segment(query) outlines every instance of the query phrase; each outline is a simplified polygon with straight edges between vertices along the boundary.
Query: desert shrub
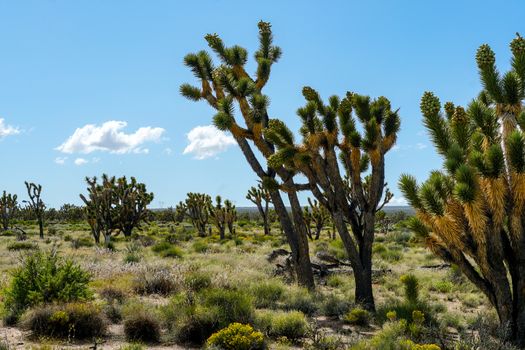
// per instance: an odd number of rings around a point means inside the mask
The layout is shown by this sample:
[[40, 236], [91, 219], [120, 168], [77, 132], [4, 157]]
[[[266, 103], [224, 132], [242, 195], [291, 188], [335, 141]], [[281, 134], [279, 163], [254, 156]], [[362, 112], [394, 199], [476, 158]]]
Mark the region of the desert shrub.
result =
[[131, 341], [136, 341], [152, 343], [160, 341], [160, 323], [157, 317], [143, 308], [128, 314], [124, 319], [123, 323], [126, 340]]
[[224, 328], [231, 323], [235, 322], [244, 323], [249, 323], [253, 320], [254, 310], [252, 300], [246, 293], [234, 290], [216, 289], [212, 289], [203, 291], [202, 301], [205, 306], [209, 308], [215, 308], [217, 311], [217, 321], [220, 328]]
[[321, 306], [321, 310], [323, 315], [328, 316], [339, 316], [344, 314], [349, 311], [351, 305], [347, 298], [338, 295], [333, 293], [326, 296]]
[[61, 304], [41, 306], [31, 310], [24, 314], [23, 321], [24, 326], [31, 330], [33, 334], [38, 337], [46, 337], [66, 339], [85, 339], [103, 336], [106, 330], [106, 321], [99, 307], [95, 305], [87, 303], [69, 303], [67, 304]]
[[183, 252], [181, 248], [174, 246], [173, 246], [168, 249], [164, 250], [160, 252], [160, 256], [166, 258], [179, 258], [183, 257]]
[[359, 308], [354, 308], [344, 316], [344, 321], [350, 324], [362, 326], [368, 326], [370, 321], [370, 316], [369, 312], [363, 309]]
[[430, 288], [441, 293], [449, 293], [452, 291], [453, 287], [453, 286], [452, 282], [446, 281], [438, 281]]
[[138, 272], [133, 281], [133, 288], [136, 293], [143, 295], [155, 294], [164, 295], [169, 295], [176, 291], [177, 286], [168, 268], [148, 267]]
[[468, 329], [461, 331], [459, 335], [459, 340], [456, 344], [456, 350], [473, 350], [477, 349], [490, 350], [518, 350], [518, 348], [513, 345], [508, 341], [510, 335], [510, 331], [508, 327], [502, 326], [496, 323], [495, 317], [486, 317], [488, 315], [480, 314], [468, 325]]
[[195, 241], [192, 245], [192, 249], [197, 253], [205, 253], [209, 248], [207, 243], [202, 240], [197, 240], [199, 241]]
[[302, 312], [308, 315], [313, 315], [318, 309], [318, 307], [315, 300], [315, 296], [305, 288], [297, 287], [289, 290], [284, 293], [281, 299], [283, 303], [283, 308], [286, 310], [297, 310]]
[[298, 311], [290, 311], [288, 312], [278, 312], [272, 315], [271, 320], [271, 324], [269, 334], [274, 337], [285, 337], [289, 339], [294, 341], [300, 338], [304, 337], [308, 329], [308, 324], [305, 316], [302, 312]]
[[6, 341], [4, 340], [0, 340], [0, 350], [10, 350], [11, 348], [10, 344]]
[[159, 253], [165, 250], [169, 249], [174, 246], [171, 243], [164, 241], [157, 243], [151, 247], [151, 250], [154, 252]]
[[232, 323], [227, 327], [213, 334], [208, 338], [207, 343], [208, 348], [217, 348], [223, 350], [262, 350], [266, 348], [263, 335], [261, 332], [255, 331], [250, 324]]
[[127, 296], [127, 294], [123, 289], [111, 286], [107, 286], [103, 288], [98, 292], [101, 298], [109, 302], [113, 301], [117, 301], [119, 303], [123, 303]]
[[394, 231], [386, 235], [386, 239], [384, 239], [388, 242], [394, 242], [401, 245], [405, 246], [409, 242], [412, 237], [412, 235], [410, 231], [403, 230], [401, 231]]
[[339, 274], [333, 274], [328, 277], [326, 281], [327, 286], [334, 288], [338, 288], [344, 285], [345, 285], [345, 278]]
[[4, 306], [7, 311], [13, 315], [20, 315], [23, 311], [29, 307], [44, 303], [55, 302], [70, 302], [89, 298], [91, 295], [88, 285], [90, 278], [89, 274], [71, 260], [61, 258], [55, 253], [44, 253], [38, 252], [27, 256], [23, 259], [22, 265], [14, 270], [10, 284], [4, 292]]
[[11, 251], [33, 250], [38, 250], [39, 248], [37, 244], [35, 243], [30, 242], [26, 241], [18, 241], [12, 243], [7, 246], [7, 249]]
[[86, 237], [79, 237], [81, 238], [70, 239], [71, 243], [71, 247], [74, 249], [78, 249], [82, 247], [90, 247], [94, 246], [94, 242], [93, 242], [92, 238]]
[[280, 281], [276, 280], [267, 280], [265, 281], [257, 282], [251, 285], [250, 289], [250, 293], [254, 298], [254, 303], [257, 308], [273, 308], [277, 302], [283, 294], [285, 289], [283, 285]]
[[186, 287], [190, 290], [197, 292], [210, 287], [212, 283], [210, 275], [208, 273], [200, 271], [191, 271], [186, 274], [184, 279], [184, 283]]
[[129, 243], [125, 247], [124, 251], [125, 253], [124, 258], [124, 262], [127, 263], [135, 263], [139, 262], [142, 258], [142, 247], [137, 241], [133, 241]]
[[119, 350], [145, 350], [144, 346], [140, 344], [137, 343], [134, 343], [130, 344], [124, 345], [119, 348]]

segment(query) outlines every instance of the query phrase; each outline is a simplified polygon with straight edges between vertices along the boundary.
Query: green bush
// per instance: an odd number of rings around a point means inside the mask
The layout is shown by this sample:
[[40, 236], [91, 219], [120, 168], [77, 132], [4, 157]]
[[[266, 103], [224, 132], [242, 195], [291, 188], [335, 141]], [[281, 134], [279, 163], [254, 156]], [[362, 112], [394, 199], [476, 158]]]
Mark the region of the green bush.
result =
[[57, 302], [69, 302], [87, 299], [91, 297], [91, 293], [88, 288], [88, 284], [90, 280], [90, 275], [79, 266], [75, 264], [72, 260], [60, 258], [56, 253], [44, 253], [38, 252], [25, 257], [21, 266], [15, 269], [9, 286], [4, 292], [4, 308], [12, 315], [20, 315], [23, 311], [29, 307], [44, 303]]
[[449, 293], [452, 291], [453, 287], [453, 286], [452, 282], [446, 281], [437, 281], [431, 288], [441, 293]]
[[128, 344], [120, 347], [119, 350], [143, 350], [145, 349], [143, 345], [136, 343], [131, 343], [133, 344]]
[[195, 241], [192, 245], [193, 250], [197, 253], [205, 253], [209, 248], [207, 243], [201, 240], [197, 240], [199, 241]]
[[234, 322], [245, 323], [249, 323], [253, 320], [254, 310], [252, 299], [247, 294], [240, 291], [219, 289], [212, 289], [203, 291], [202, 301], [205, 306], [209, 308], [215, 308], [217, 311], [217, 321], [219, 328], [223, 328]]
[[166, 258], [182, 258], [183, 256], [183, 252], [181, 248], [174, 246], [173, 246], [168, 249], [164, 250], [160, 252], [160, 256]]
[[18, 242], [14, 242], [8, 245], [7, 248], [8, 250], [13, 251], [32, 250], [38, 250], [39, 248], [37, 244], [35, 243], [25, 241], [22, 241]]
[[144, 309], [140, 309], [135, 312], [130, 313], [125, 317], [123, 322], [124, 326], [124, 331], [127, 341], [136, 341], [152, 343], [160, 341], [160, 323], [157, 317]]
[[160, 295], [168, 295], [173, 293], [177, 290], [177, 286], [168, 268], [148, 268], [137, 273], [137, 274], [133, 281], [133, 288], [136, 293], [143, 295], [157, 294]]
[[248, 324], [232, 323], [227, 327], [213, 334], [208, 338], [207, 343], [208, 348], [217, 348], [223, 350], [264, 350], [266, 347], [264, 342], [264, 338], [262, 333], [254, 330], [252, 326]]
[[344, 316], [344, 321], [350, 324], [362, 326], [368, 326], [370, 321], [370, 316], [369, 312], [363, 309], [359, 308], [354, 308]]
[[254, 303], [257, 308], [273, 308], [283, 294], [285, 289], [283, 285], [280, 281], [276, 280], [265, 280], [267, 281], [257, 282], [251, 285], [250, 289], [250, 293], [254, 298]]
[[289, 290], [285, 293], [281, 299], [283, 303], [283, 308], [286, 310], [297, 310], [303, 312], [304, 314], [311, 315], [315, 314], [318, 309], [318, 305], [316, 304], [315, 295], [313, 294], [305, 288], [298, 287]]
[[33, 309], [24, 314], [23, 323], [27, 328], [31, 330], [34, 336], [41, 337], [47, 337], [65, 339], [89, 339], [95, 337], [100, 337], [104, 335], [106, 330], [106, 322], [100, 309], [96, 305], [85, 303], [70, 303], [66, 304], [48, 305]]
[[349, 311], [351, 305], [347, 298], [339, 296], [339, 295], [331, 293], [324, 300], [322, 304], [322, 314], [326, 316], [341, 316]]
[[124, 261], [126, 263], [138, 263], [142, 258], [142, 247], [137, 241], [133, 241], [133, 242], [127, 244], [124, 251], [125, 252]]
[[184, 282], [187, 288], [192, 291], [198, 292], [205, 289], [210, 287], [212, 283], [210, 275], [208, 273], [200, 271], [192, 271], [187, 273], [184, 279]]
[[307, 332], [308, 328], [308, 324], [305, 316], [302, 312], [298, 311], [291, 311], [287, 312], [278, 312], [272, 315], [271, 320], [271, 324], [269, 332], [271, 336], [276, 337], [285, 337], [291, 340], [295, 341], [305, 336]]

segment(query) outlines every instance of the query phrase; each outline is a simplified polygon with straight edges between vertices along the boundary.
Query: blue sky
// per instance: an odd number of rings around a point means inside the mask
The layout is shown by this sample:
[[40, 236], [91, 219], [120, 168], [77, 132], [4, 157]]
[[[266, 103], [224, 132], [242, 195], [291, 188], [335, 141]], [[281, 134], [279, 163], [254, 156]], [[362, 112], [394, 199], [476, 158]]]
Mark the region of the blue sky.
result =
[[[205, 127], [210, 124], [212, 112], [204, 103], [189, 102], [178, 94], [180, 83], [195, 81], [182, 62], [184, 54], [205, 48], [205, 33], [218, 32], [228, 45], [238, 44], [248, 48], [251, 57], [257, 45], [257, 22], [262, 19], [272, 23], [276, 42], [283, 50], [282, 59], [274, 67], [266, 92], [271, 98], [271, 115], [287, 121], [294, 131], [300, 126], [295, 111], [303, 102], [300, 89], [305, 85], [315, 87], [322, 95], [343, 94], [348, 90], [375, 96], [385, 95], [401, 111], [402, 125], [397, 148], [387, 157], [387, 180], [395, 194], [399, 193], [395, 183], [402, 172], [411, 172], [422, 181], [432, 169], [442, 166], [422, 126], [418, 105], [424, 90], [432, 90], [444, 101], [466, 104], [480, 89], [474, 58], [476, 47], [488, 42], [496, 52], [499, 66], [504, 70], [509, 64], [508, 44], [518, 30], [525, 34], [523, 26], [524, 2], [454, 1], [274, 1], [255, 2], [214, 0], [194, 2], [172, 1], [61, 1], [0, 1], [0, 119], [0, 188], [25, 196], [24, 180], [36, 181], [44, 185], [43, 198], [49, 206], [59, 206], [63, 203], [79, 203], [78, 194], [85, 191], [84, 177], [103, 174], [137, 176], [156, 196], [154, 207], [174, 205], [190, 191], [198, 191], [233, 199], [239, 206], [248, 205], [244, 194], [256, 181], [238, 149], [224, 136], [215, 134]], [[183, 153], [189, 144], [188, 135], [194, 138], [213, 137], [213, 142], [204, 150], [196, 143], [189, 148], [193, 153]]]

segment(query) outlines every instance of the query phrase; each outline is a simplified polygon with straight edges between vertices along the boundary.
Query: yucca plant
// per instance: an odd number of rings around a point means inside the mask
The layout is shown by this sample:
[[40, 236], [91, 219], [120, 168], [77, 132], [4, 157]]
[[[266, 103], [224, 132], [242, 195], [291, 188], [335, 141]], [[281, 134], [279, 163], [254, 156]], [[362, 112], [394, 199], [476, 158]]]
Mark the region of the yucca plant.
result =
[[442, 170], [432, 172], [424, 183], [417, 185], [416, 178], [403, 174], [399, 181], [400, 188], [406, 198], [416, 211], [416, 217], [411, 222], [412, 229], [423, 237], [431, 250], [445, 260], [456, 265], [486, 296], [497, 312], [501, 325], [508, 328], [509, 337], [520, 346], [525, 346], [525, 249], [525, 112], [522, 105], [525, 95], [525, 40], [518, 35], [510, 44], [512, 54], [511, 69], [503, 75], [498, 72], [495, 62], [495, 54], [488, 45], [481, 45], [475, 55], [483, 88], [479, 96], [471, 102], [466, 109], [448, 102], [442, 107], [438, 98], [430, 92], [426, 92], [421, 99], [421, 109], [425, 125], [438, 152], [444, 158], [444, 166]]
[[26, 181], [25, 183], [29, 199], [28, 201], [23, 201], [27, 204], [30, 211], [34, 216], [37, 220], [39, 229], [39, 236], [42, 240], [44, 237], [44, 219], [45, 214], [46, 206], [41, 198], [42, 185], [28, 182]]
[[[328, 211], [324, 206], [320, 205], [318, 201], [314, 199], [308, 198], [308, 202], [309, 206], [304, 209], [304, 215], [306, 223], [308, 230], [308, 235], [310, 239], [315, 240], [319, 240], [322, 229], [329, 223], [330, 219], [330, 215]], [[313, 227], [314, 230], [312, 230], [312, 225]]]
[[180, 222], [185, 217], [189, 218], [192, 224], [200, 236], [202, 237], [206, 236], [206, 230], [210, 217], [210, 208], [212, 204], [211, 198], [208, 194], [194, 193], [189, 192], [187, 196], [186, 200], [179, 203], [175, 209]]
[[[245, 66], [248, 60], [248, 50], [236, 45], [228, 48], [217, 34], [207, 34], [205, 38], [210, 48], [218, 57], [222, 64], [215, 66], [211, 57], [205, 50], [195, 54], [191, 53], [185, 56], [184, 62], [192, 71], [201, 85], [197, 87], [184, 83], [180, 89], [182, 95], [191, 100], [196, 101], [204, 100], [217, 112], [212, 120], [218, 129], [230, 132], [236, 141], [250, 166], [270, 193], [271, 199], [291, 249], [294, 272], [299, 283], [311, 289], [315, 288], [310, 260], [308, 242], [300, 203], [297, 194], [298, 186], [294, 179], [295, 172], [279, 164], [267, 165], [263, 162], [276, 152], [276, 144], [262, 134], [271, 120], [268, 112], [269, 98], [262, 92], [269, 79], [273, 64], [277, 62], [281, 55], [281, 49], [273, 44], [273, 36], [270, 23], [261, 21], [258, 25], [259, 31], [259, 47], [255, 54], [256, 72], [253, 77], [248, 74]], [[291, 212], [287, 209], [280, 190], [285, 190]], [[236, 117], [236, 105], [241, 117]]]

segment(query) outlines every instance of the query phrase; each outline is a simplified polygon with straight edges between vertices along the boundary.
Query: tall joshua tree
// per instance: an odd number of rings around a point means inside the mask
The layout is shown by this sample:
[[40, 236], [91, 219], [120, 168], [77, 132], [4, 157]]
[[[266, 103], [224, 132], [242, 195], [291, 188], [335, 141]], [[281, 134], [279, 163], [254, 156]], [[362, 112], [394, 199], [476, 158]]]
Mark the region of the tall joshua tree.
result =
[[425, 125], [438, 152], [444, 159], [444, 170], [433, 171], [423, 184], [419, 185], [411, 175], [403, 175], [398, 183], [404, 195], [416, 211], [416, 218], [411, 223], [413, 229], [424, 237], [429, 248], [443, 259], [458, 266], [461, 270], [487, 297], [496, 310], [502, 325], [508, 328], [510, 337], [521, 347], [525, 346], [525, 243], [525, 115], [523, 107], [525, 95], [525, 40], [518, 35], [510, 44], [512, 54], [511, 69], [502, 75], [497, 71], [494, 53], [488, 45], [479, 46], [476, 58], [483, 89], [480, 95], [469, 104], [466, 110], [449, 102], [445, 103], [443, 113], [439, 99], [430, 92], [426, 92], [421, 99], [421, 109]]
[[[273, 37], [270, 23], [261, 21], [258, 25], [259, 29], [259, 49], [255, 52], [256, 72], [254, 78], [248, 74], [245, 67], [248, 57], [247, 51], [239, 46], [227, 47], [217, 34], [208, 34], [205, 38], [213, 52], [220, 58], [221, 65], [215, 67], [209, 54], [205, 51], [187, 55], [183, 62], [190, 68], [200, 83], [199, 88], [185, 83], [181, 87], [182, 95], [193, 101], [204, 100], [217, 112], [213, 118], [214, 125], [221, 130], [229, 131], [234, 137], [250, 166], [270, 193], [271, 199], [292, 252], [292, 262], [298, 282], [310, 289], [314, 288], [313, 274], [310, 262], [308, 242], [304, 220], [297, 192], [302, 186], [294, 181], [295, 173], [283, 166], [265, 166], [260, 160], [268, 158], [275, 153], [276, 144], [264, 136], [263, 132], [268, 126], [270, 119], [268, 112], [269, 98], [262, 92], [269, 79], [272, 66], [281, 57], [281, 49], [273, 44]], [[292, 212], [287, 210], [280, 189], [284, 189]], [[234, 105], [238, 106], [244, 125], [240, 125], [234, 110]], [[263, 156], [257, 158], [256, 152]]]
[[129, 183], [125, 176], [117, 180], [115, 189], [116, 193], [118, 213], [117, 227], [127, 237], [131, 236], [133, 229], [140, 228], [141, 223], [146, 221], [149, 213], [147, 206], [153, 201], [154, 195], [153, 193], [147, 191], [145, 183], [138, 183], [135, 177], [131, 177]]
[[18, 209], [18, 203], [16, 194], [9, 194], [4, 191], [3, 190], [3, 194], [0, 198], [0, 215], [2, 227], [4, 231], [7, 231], [9, 228], [10, 221]]
[[200, 236], [202, 237], [206, 236], [206, 228], [208, 224], [210, 217], [209, 213], [209, 209], [212, 204], [211, 198], [209, 195], [198, 193], [188, 193], [185, 201], [179, 203], [176, 208], [177, 216], [182, 219], [184, 217], [188, 217]]
[[260, 184], [256, 187], [251, 186], [245, 198], [255, 204], [261, 217], [263, 222], [264, 232], [265, 235], [269, 235], [271, 232], [269, 216], [269, 205], [271, 202], [271, 197], [269, 191]]
[[[320, 205], [318, 201], [314, 199], [308, 198], [309, 207], [304, 208], [304, 214], [308, 230], [308, 235], [310, 239], [319, 240], [321, 232], [330, 219], [330, 215], [326, 208]], [[316, 231], [312, 232], [312, 224], [315, 230]]]
[[[372, 287], [372, 247], [375, 231], [375, 214], [393, 197], [385, 184], [385, 156], [395, 143], [400, 125], [400, 121], [397, 110], [392, 110], [389, 99], [382, 97], [372, 100], [367, 96], [349, 92], [342, 99], [332, 95], [326, 105], [318, 93], [310, 87], [305, 87], [302, 92], [307, 102], [305, 107], [299, 108], [297, 112], [302, 122], [300, 132], [303, 138], [301, 142], [296, 144], [292, 133], [282, 121], [274, 119], [264, 131], [265, 137], [277, 145], [277, 152], [269, 157], [269, 162], [272, 167], [282, 166], [305, 175], [308, 180], [308, 188], [323, 207], [327, 209], [338, 233], [341, 238], [353, 269], [356, 284], [355, 301], [371, 311], [375, 309]], [[362, 125], [362, 133], [357, 130], [354, 114]]]
[[42, 185], [38, 185], [34, 183], [30, 183], [26, 181], [25, 183], [27, 191], [29, 197], [29, 201], [23, 201], [29, 204], [28, 205], [31, 211], [36, 218], [38, 222], [39, 230], [39, 235], [42, 240], [44, 237], [44, 216], [46, 207], [44, 203], [41, 198]]

